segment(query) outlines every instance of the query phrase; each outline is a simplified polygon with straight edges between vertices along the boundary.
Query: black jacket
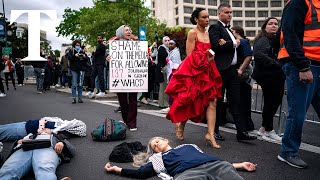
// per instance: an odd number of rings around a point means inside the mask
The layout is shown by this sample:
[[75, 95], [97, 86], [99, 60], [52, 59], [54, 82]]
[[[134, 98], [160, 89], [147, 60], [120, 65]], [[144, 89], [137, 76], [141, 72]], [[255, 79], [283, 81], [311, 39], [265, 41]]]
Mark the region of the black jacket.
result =
[[155, 81], [156, 83], [160, 83], [164, 82], [163, 72], [162, 74], [161, 70], [162, 68], [166, 66], [167, 62], [166, 63], [166, 59], [168, 55], [168, 54], [166, 50], [163, 46], [160, 46], [158, 50], [158, 55], [157, 53], [158, 58], [158, 62], [156, 66], [155, 75]]
[[[234, 55], [234, 51], [235, 49], [233, 45], [233, 42], [229, 34], [226, 29], [220, 21], [217, 22], [217, 23], [210, 26], [209, 29], [209, 36], [211, 45], [211, 49], [215, 52], [215, 62], [218, 69], [220, 71], [228, 69], [231, 65]], [[239, 66], [243, 61], [243, 50], [240, 44], [237, 49], [236, 47], [237, 53], [237, 65]], [[223, 39], [227, 42], [223, 45], [219, 45], [219, 40]]]
[[284, 80], [285, 76], [281, 68], [281, 65], [277, 59], [278, 50], [276, 47], [272, 46], [273, 42], [273, 37], [267, 38], [269, 37], [262, 37], [255, 41], [253, 52], [255, 65], [252, 76], [259, 84], [259, 81], [266, 79], [280, 80]]
[[96, 65], [105, 65], [105, 61], [106, 61], [105, 57], [106, 49], [105, 45], [103, 45], [102, 43], [100, 44], [96, 47], [95, 56], [94, 54], [93, 64]]
[[86, 62], [88, 61], [88, 58], [86, 53], [82, 50], [81, 49], [79, 54], [82, 54], [82, 56], [76, 57], [75, 55], [77, 52], [73, 47], [72, 50], [69, 51], [68, 57], [70, 65], [70, 70], [78, 72], [81, 71], [85, 71]]

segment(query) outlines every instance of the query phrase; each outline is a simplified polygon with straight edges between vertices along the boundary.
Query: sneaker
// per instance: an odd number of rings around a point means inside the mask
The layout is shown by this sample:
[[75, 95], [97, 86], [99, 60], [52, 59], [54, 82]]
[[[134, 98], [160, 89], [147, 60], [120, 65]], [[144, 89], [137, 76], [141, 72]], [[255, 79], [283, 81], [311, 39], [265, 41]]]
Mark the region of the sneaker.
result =
[[37, 94], [42, 94], [42, 91], [37, 91]]
[[2, 93], [0, 93], [0, 97], [6, 97], [6, 94]]
[[98, 97], [104, 97], [105, 95], [105, 93], [104, 92], [100, 92], [95, 96]]
[[295, 157], [291, 157], [285, 158], [279, 155], [278, 154], [277, 159], [288, 164], [293, 167], [297, 168], [301, 168], [302, 169], [307, 167], [309, 165], [303, 161], [303, 160], [296, 156]]
[[54, 89], [56, 87], [54, 86], [50, 86], [50, 88]]
[[18, 84], [18, 86], [22, 86], [22, 84]]
[[78, 97], [78, 103], [83, 103], [83, 102], [81, 97]]
[[73, 98], [72, 104], [76, 104], [76, 98]]
[[142, 98], [141, 101], [143, 104], [149, 104], [149, 102], [145, 99], [147, 98]]
[[128, 129], [131, 131], [137, 131], [137, 127], [132, 127]]
[[65, 86], [62, 86], [62, 89], [65, 89]]
[[60, 87], [60, 85], [58, 84], [56, 84], [55, 87]]
[[94, 98], [95, 97], [95, 93], [93, 92], [89, 92], [88, 98], [89, 97], [90, 98]]
[[268, 132], [267, 130], [265, 133], [262, 137], [262, 139], [269, 141], [273, 141], [280, 142], [282, 141], [282, 137], [281, 137], [277, 134], [276, 134], [274, 130]]
[[166, 107], [168, 108], [161, 109], [160, 112], [163, 113], [168, 113], [168, 112], [170, 109], [170, 107]]
[[83, 96], [89, 96], [91, 93], [92, 92], [88, 92]]
[[266, 132], [264, 127], [260, 127], [260, 128], [257, 132], [256, 131], [257, 135], [261, 136], [265, 135]]

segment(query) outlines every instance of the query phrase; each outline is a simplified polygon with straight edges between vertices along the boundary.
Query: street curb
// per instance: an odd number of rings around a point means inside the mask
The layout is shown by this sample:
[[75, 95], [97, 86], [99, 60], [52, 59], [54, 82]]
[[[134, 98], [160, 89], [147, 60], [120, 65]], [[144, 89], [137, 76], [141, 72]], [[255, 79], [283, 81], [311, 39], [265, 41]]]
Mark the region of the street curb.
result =
[[[114, 93], [108, 93], [104, 96], [106, 97], [92, 98], [90, 98], [86, 96], [82, 96], [82, 98], [94, 100], [100, 100], [113, 99], [117, 98], [117, 95]], [[55, 88], [55, 91], [58, 93], [71, 94], [71, 91], [70, 93], [68, 88], [63, 89]]]

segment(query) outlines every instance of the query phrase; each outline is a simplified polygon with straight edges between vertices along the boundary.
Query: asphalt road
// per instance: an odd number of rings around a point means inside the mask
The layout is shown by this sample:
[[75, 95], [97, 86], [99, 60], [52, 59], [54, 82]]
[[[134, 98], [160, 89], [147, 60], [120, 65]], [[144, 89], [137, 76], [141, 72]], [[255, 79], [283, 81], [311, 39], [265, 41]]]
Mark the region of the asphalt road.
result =
[[[24, 86], [18, 88], [17, 91], [10, 90], [7, 94], [7, 98], [0, 98], [0, 124], [12, 123], [47, 116], [57, 116], [69, 120], [74, 118], [79, 119], [85, 122], [87, 126], [87, 137], [70, 139], [70, 141], [77, 149], [76, 155], [69, 164], [63, 164], [59, 166], [57, 172], [58, 178], [68, 176], [75, 180], [120, 179], [128, 179], [112, 174], [107, 174], [104, 170], [104, 166], [108, 161], [108, 157], [113, 147], [124, 141], [108, 142], [93, 142], [89, 133], [102, 122], [106, 116], [117, 119], [121, 118], [120, 114], [113, 111], [118, 104], [109, 100], [102, 100], [98, 102], [86, 99], [83, 104], [71, 104], [71, 97], [67, 94], [56, 93], [55, 91], [43, 94], [36, 94], [34, 86]], [[204, 136], [207, 129], [202, 126], [191, 124], [187, 124], [185, 131], [185, 140], [183, 143], [192, 143], [196, 144], [206, 153], [213, 155], [230, 162], [250, 161], [259, 165], [255, 172], [239, 172], [245, 179], [252, 180], [293, 180], [297, 179], [314, 180], [320, 179], [319, 163], [320, 161], [320, 151], [318, 146], [314, 146], [315, 152], [301, 150], [300, 155], [305, 161], [309, 163], [309, 168], [302, 170], [291, 167], [277, 160], [276, 157], [279, 151], [280, 145], [259, 140], [248, 143], [240, 143], [236, 141], [235, 134], [227, 132], [223, 129], [222, 134], [226, 137], [226, 141], [220, 142], [222, 149], [214, 149], [205, 145]], [[173, 147], [182, 143], [175, 138], [174, 127], [171, 122], [166, 120], [161, 114], [157, 113], [158, 108], [148, 105], [139, 106], [138, 121], [138, 131], [134, 132], [127, 132], [127, 137], [126, 142], [139, 141], [146, 144], [149, 139], [154, 136], [162, 136], [168, 138]], [[320, 131], [319, 132], [320, 125], [306, 123], [303, 138], [304, 142], [312, 139], [309, 143], [315, 145], [319, 143]], [[261, 115], [253, 113], [252, 116], [258, 128], [261, 122]], [[6, 155], [11, 147], [11, 143], [5, 142], [3, 154]], [[127, 168], [132, 167], [130, 163], [116, 164]], [[33, 175], [31, 174], [23, 179], [34, 179]], [[155, 177], [153, 179], [159, 179]]]

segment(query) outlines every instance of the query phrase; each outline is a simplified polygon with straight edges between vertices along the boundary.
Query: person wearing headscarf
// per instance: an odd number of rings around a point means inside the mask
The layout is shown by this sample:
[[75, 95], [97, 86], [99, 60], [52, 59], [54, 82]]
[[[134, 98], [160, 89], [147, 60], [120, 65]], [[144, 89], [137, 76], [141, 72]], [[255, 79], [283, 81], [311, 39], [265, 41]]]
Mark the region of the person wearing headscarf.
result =
[[164, 36], [162, 40], [163, 44], [159, 46], [158, 51], [156, 62], [157, 63], [155, 75], [155, 81], [157, 84], [158, 82], [160, 86], [159, 89], [159, 94], [158, 101], [159, 107], [163, 109], [164, 108], [168, 107], [168, 103], [169, 97], [164, 92], [167, 86], [167, 80], [166, 71], [167, 59], [169, 52], [169, 43], [170, 39], [168, 36]]

